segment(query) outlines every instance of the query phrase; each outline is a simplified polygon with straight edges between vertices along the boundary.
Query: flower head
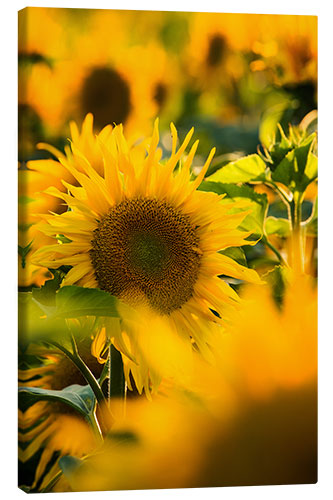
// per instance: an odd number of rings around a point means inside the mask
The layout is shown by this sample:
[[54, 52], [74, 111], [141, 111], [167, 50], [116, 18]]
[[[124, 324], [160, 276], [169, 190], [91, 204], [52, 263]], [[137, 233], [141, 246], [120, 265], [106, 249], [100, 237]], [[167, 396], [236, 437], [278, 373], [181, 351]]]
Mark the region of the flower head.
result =
[[[133, 324], [147, 316], [161, 330], [161, 318], [166, 331], [177, 331], [179, 337], [190, 345], [194, 341], [201, 352], [209, 351], [210, 338], [202, 321], [221, 322], [225, 306], [229, 307], [237, 304], [238, 296], [219, 276], [226, 275], [253, 282], [260, 281], [256, 272], [241, 266], [231, 259], [216, 252], [228, 247], [252, 243], [245, 239], [251, 234], [236, 229], [248, 212], [229, 213], [236, 204], [223, 202], [221, 196], [197, 190], [215, 153], [213, 149], [196, 179], [191, 181], [191, 166], [198, 144], [196, 140], [186, 158], [184, 154], [193, 134], [193, 128], [186, 136], [181, 146], [177, 149], [177, 131], [172, 124], [172, 152], [169, 159], [161, 161], [161, 151], [158, 147], [159, 140], [158, 125], [156, 120], [152, 138], [130, 148], [125, 140], [121, 126], [116, 126], [108, 136], [102, 132], [97, 138], [100, 161], [89, 161], [89, 153], [84, 153], [74, 140], [66, 157], [60, 154], [59, 159], [77, 181], [79, 187], [63, 181], [68, 190], [68, 195], [53, 187], [45, 192], [65, 201], [69, 210], [61, 214], [44, 216], [45, 222], [38, 226], [48, 236], [64, 235], [71, 242], [46, 246], [35, 253], [34, 262], [47, 267], [72, 266], [62, 284], [96, 287], [111, 293], [139, 313], [130, 327], [125, 321], [108, 333], [116, 346], [123, 352], [128, 378], [131, 371], [139, 390], [148, 387], [148, 375], [152, 378], [151, 368], [141, 342]], [[103, 172], [96, 170], [95, 164], [103, 164]]]

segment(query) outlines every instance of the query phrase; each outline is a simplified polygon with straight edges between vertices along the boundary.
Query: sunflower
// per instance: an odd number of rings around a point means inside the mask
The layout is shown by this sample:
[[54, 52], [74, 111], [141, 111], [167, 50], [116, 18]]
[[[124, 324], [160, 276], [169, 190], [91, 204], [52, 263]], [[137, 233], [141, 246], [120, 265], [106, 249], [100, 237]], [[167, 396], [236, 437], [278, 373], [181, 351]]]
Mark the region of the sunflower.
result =
[[[127, 77], [119, 64], [114, 62], [114, 55], [119, 52], [120, 47], [126, 46], [128, 17], [117, 11], [108, 11], [28, 8], [21, 13], [19, 27], [21, 60], [28, 60], [30, 64], [21, 64], [19, 68], [19, 98], [22, 120], [28, 115], [21, 127], [23, 141], [33, 122], [31, 115], [40, 127], [44, 126], [44, 136], [51, 137], [62, 135], [64, 124], [73, 118], [83, 118], [87, 112], [93, 110], [96, 116], [95, 124], [100, 128], [111, 122], [125, 122], [131, 111], [131, 92]], [[43, 140], [42, 131], [34, 130], [34, 137]], [[50, 32], [50, 40], [45, 40], [48, 29]], [[43, 28], [41, 32], [35, 27], [40, 24]], [[112, 45], [110, 45], [110, 30], [112, 30]]]
[[[119, 298], [124, 309], [123, 322], [110, 328], [108, 334], [123, 354], [126, 378], [129, 385], [131, 372], [140, 393], [144, 389], [149, 394], [149, 378], [153, 389], [157, 388], [163, 374], [152, 368], [149, 362], [155, 349], [156, 338], [172, 339], [169, 352], [172, 359], [172, 345], [180, 344], [185, 353], [195, 343], [203, 354], [208, 350], [211, 340], [207, 322], [220, 323], [228, 308], [237, 306], [239, 295], [219, 276], [225, 275], [252, 282], [260, 282], [257, 272], [240, 265], [230, 258], [217, 252], [228, 247], [255, 244], [246, 239], [250, 234], [237, 229], [247, 214], [243, 205], [225, 202], [222, 196], [197, 190], [215, 153], [213, 149], [198, 176], [192, 182], [190, 169], [198, 144], [196, 140], [186, 158], [182, 158], [193, 134], [192, 128], [177, 150], [177, 131], [171, 123], [172, 153], [168, 159], [161, 161], [162, 152], [158, 147], [159, 140], [158, 123], [156, 119], [151, 139], [129, 148], [123, 134], [122, 126], [116, 126], [105, 142], [99, 137], [100, 153], [105, 172], [101, 176], [74, 142], [71, 145], [71, 154], [59, 159], [81, 186], [74, 186], [64, 181], [68, 194], [52, 187], [45, 192], [63, 200], [70, 209], [62, 214], [44, 216], [45, 222], [39, 224], [39, 230], [54, 238], [59, 232], [69, 239], [70, 243], [49, 245], [36, 251], [33, 257], [34, 264], [54, 268], [64, 265], [72, 266], [62, 284], [99, 288]], [[149, 336], [153, 344], [150, 352], [146, 341]], [[160, 358], [163, 354], [163, 347], [159, 346]], [[178, 333], [169, 336], [169, 331]], [[231, 209], [240, 208], [237, 213]]]
[[261, 15], [257, 17], [257, 30], [258, 34], [257, 39], [251, 46], [253, 53], [257, 55], [258, 59], [253, 61], [250, 66], [253, 71], [266, 70], [269, 77], [274, 83], [280, 84], [289, 84], [297, 82], [317, 82], [317, 19], [315, 16], [285, 15]]

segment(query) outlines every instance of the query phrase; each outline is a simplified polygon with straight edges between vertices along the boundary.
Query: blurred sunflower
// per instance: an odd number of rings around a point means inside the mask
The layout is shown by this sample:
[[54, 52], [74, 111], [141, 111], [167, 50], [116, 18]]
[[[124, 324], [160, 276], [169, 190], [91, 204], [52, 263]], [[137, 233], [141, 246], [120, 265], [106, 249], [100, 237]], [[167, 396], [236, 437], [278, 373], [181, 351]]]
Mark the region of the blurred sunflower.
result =
[[132, 101], [133, 105], [132, 116], [124, 128], [125, 132], [128, 137], [136, 129], [145, 135], [150, 132], [151, 120], [157, 116], [163, 117], [163, 123], [169, 123], [169, 117], [177, 115], [177, 108], [180, 109], [181, 96], [181, 92], [184, 81], [184, 77], [179, 68], [179, 59], [172, 54], [168, 52], [159, 44], [151, 41], [148, 45], [136, 45], [119, 52], [118, 57], [122, 62], [132, 90]]
[[[98, 443], [92, 430], [79, 413], [64, 403], [40, 401], [24, 409], [19, 411], [18, 421], [19, 427], [19, 459], [21, 463], [25, 464], [30, 460], [37, 462], [35, 474], [30, 488], [42, 490], [59, 470], [58, 459], [62, 456], [69, 454], [80, 457], [95, 449]], [[74, 384], [85, 385], [86, 382], [78, 370], [66, 356], [58, 350], [31, 343], [23, 356], [24, 360], [34, 359], [35, 366], [31, 367], [25, 362], [21, 363], [18, 375], [20, 386], [38, 387], [45, 389], [59, 390]], [[91, 355], [89, 337], [79, 343], [80, 354], [97, 378], [100, 374], [101, 368], [96, 359]]]
[[215, 366], [209, 365], [197, 356], [193, 380], [185, 391], [163, 385], [161, 392], [151, 402], [141, 399], [129, 401], [125, 415], [118, 410], [116, 421], [101, 448], [65, 475], [73, 491], [163, 488], [175, 488], [244, 485], [316, 483], [317, 453], [316, 379], [317, 373], [317, 301], [315, 283], [309, 276], [297, 274], [289, 269], [282, 304], [278, 305], [273, 297], [271, 287], [249, 285], [243, 294], [242, 307], [231, 316], [221, 338], [221, 358]]
[[[70, 243], [47, 246], [35, 252], [33, 259], [34, 264], [54, 268], [65, 264], [72, 266], [62, 284], [98, 287], [113, 294], [140, 314], [133, 315], [125, 308], [126, 326], [113, 327], [109, 335], [125, 356], [127, 382], [131, 371], [139, 391], [144, 387], [149, 393], [149, 364], [142, 348], [146, 338], [141, 326], [155, 325], [156, 330], [177, 331], [174, 341], [190, 346], [190, 336], [202, 352], [208, 349], [209, 335], [202, 337], [207, 319], [212, 322], [220, 322], [226, 306], [237, 305], [238, 297], [234, 290], [217, 276], [224, 275], [254, 282], [260, 281], [256, 272], [240, 265], [230, 258], [217, 253], [220, 249], [252, 243], [245, 239], [251, 234], [236, 229], [247, 214], [243, 205], [241, 212], [229, 214], [237, 204], [220, 203], [221, 196], [196, 190], [203, 179], [214, 153], [213, 149], [195, 180], [190, 181], [190, 169], [198, 144], [196, 140], [185, 160], [175, 172], [193, 133], [193, 128], [177, 151], [177, 131], [172, 124], [172, 153], [168, 160], [161, 162], [161, 151], [158, 147], [159, 135], [156, 120], [152, 138], [130, 149], [123, 135], [122, 126], [115, 127], [106, 142], [99, 140], [101, 157], [104, 165], [104, 176], [100, 175], [75, 143], [71, 144], [71, 154], [58, 159], [78, 181], [80, 188], [63, 181], [70, 194], [51, 187], [45, 192], [65, 201], [70, 210], [60, 215], [44, 216], [46, 223], [39, 223], [39, 230], [54, 238], [59, 232], [69, 239]], [[161, 376], [157, 373], [152, 388], [158, 387]]]
[[287, 15], [261, 15], [257, 17], [257, 38], [252, 44], [251, 48], [257, 59], [252, 61], [250, 67], [252, 71], [266, 71], [268, 78], [276, 84], [294, 84], [309, 81], [316, 82], [317, 78], [317, 19], [315, 16]]
[[[128, 16], [118, 11], [77, 10], [75, 14], [68, 9], [55, 9], [56, 13], [56, 24], [59, 30], [57, 41], [62, 40], [67, 51], [53, 54], [52, 50], [46, 49], [46, 54], [49, 59], [43, 58], [32, 60], [32, 64], [19, 66], [19, 103], [21, 107], [21, 118], [25, 109], [29, 109], [45, 128], [43, 136], [50, 137], [62, 135], [64, 126], [72, 118], [81, 120], [89, 111], [94, 111], [96, 127], [101, 128], [108, 123], [117, 122], [125, 122], [131, 112], [131, 91], [127, 77], [120, 64], [114, 60], [120, 48], [126, 46], [128, 34]], [[52, 34], [52, 24], [49, 19], [51, 9], [28, 9], [25, 15], [30, 23], [28, 51], [31, 45], [44, 54], [43, 42], [39, 37], [36, 41], [30, 34], [33, 26], [42, 21], [46, 31], [49, 26]], [[23, 25], [26, 20], [23, 15], [21, 32], [24, 39]], [[34, 135], [43, 140], [42, 131]], [[22, 123], [22, 136], [27, 134]], [[110, 31], [112, 31], [112, 45], [110, 45]]]
[[190, 40], [184, 51], [184, 66], [192, 88], [196, 88], [200, 93], [199, 104], [201, 113], [206, 114], [207, 112], [226, 120], [233, 120], [239, 113], [237, 98], [235, 91], [240, 79], [246, 70], [246, 65], [242, 54], [235, 46], [237, 37], [242, 33], [245, 20], [242, 15], [202, 13], [196, 13], [190, 18], [191, 22], [189, 31], [190, 35]]

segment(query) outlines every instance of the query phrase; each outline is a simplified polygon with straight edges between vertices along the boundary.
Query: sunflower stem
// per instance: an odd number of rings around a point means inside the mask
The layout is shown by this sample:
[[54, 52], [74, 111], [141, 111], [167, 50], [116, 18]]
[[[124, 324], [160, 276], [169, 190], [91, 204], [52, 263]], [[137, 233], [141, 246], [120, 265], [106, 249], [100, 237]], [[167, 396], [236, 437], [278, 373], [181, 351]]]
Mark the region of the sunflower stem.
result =
[[270, 180], [266, 180], [264, 184], [265, 184], [272, 189], [276, 191], [276, 192], [280, 197], [283, 202], [287, 205], [291, 202], [291, 198], [274, 182]]
[[89, 418], [89, 422], [98, 441], [98, 442], [102, 443], [104, 440], [103, 434], [99, 423], [96, 414], [96, 409], [90, 413]]
[[278, 250], [268, 239], [266, 235], [265, 234], [262, 238], [262, 241], [272, 250], [279, 260], [280, 264], [287, 266], [287, 264], [285, 260], [281, 254]]
[[300, 272], [304, 272], [304, 262], [305, 258], [304, 253], [304, 231], [301, 224], [302, 220], [302, 201], [303, 196], [301, 192], [295, 191], [294, 194], [293, 199], [290, 203], [290, 208], [289, 215], [292, 231], [292, 246], [293, 262], [293, 266], [296, 270]]
[[79, 370], [93, 391], [97, 401], [101, 404], [106, 402], [105, 397], [98, 382], [91, 371], [81, 358], [77, 349], [76, 343], [73, 337], [71, 338], [73, 349], [73, 354], [64, 347], [54, 341], [54, 345], [64, 353], [75, 365]]
[[125, 382], [123, 364], [121, 353], [111, 344], [109, 351], [110, 360], [109, 367], [109, 398], [120, 398], [125, 399]]

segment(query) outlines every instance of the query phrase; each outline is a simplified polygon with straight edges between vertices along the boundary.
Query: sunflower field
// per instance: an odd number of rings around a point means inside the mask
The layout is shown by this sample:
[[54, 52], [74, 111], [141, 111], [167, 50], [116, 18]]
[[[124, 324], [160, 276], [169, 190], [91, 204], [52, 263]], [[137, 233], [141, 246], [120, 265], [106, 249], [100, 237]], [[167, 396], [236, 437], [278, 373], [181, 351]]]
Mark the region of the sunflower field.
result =
[[104, 10], [29, 7], [19, 11], [18, 70], [18, 255], [19, 319], [18, 352], [19, 401], [18, 432], [19, 486], [25, 492], [93, 491], [316, 483], [317, 479], [317, 17], [309, 16]]

